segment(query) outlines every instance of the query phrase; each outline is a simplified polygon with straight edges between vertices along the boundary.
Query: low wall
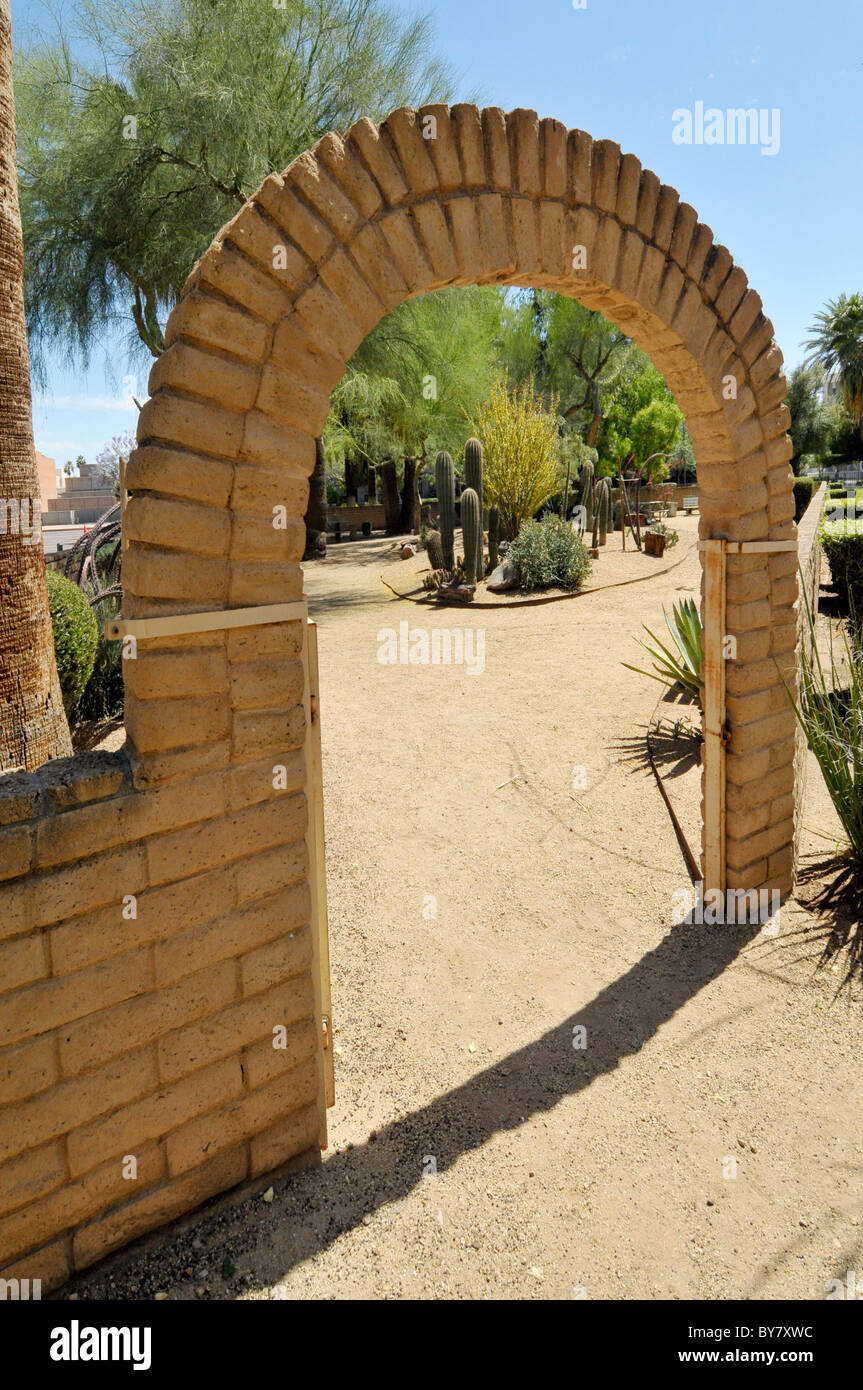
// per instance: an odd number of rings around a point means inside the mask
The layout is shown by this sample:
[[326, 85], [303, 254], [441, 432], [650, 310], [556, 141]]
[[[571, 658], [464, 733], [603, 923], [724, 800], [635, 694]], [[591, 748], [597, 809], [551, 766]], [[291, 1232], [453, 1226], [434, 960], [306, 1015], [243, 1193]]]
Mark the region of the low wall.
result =
[[[113, 1250], [220, 1193], [318, 1148], [325, 1135], [325, 1107], [313, 971], [304, 780], [303, 670], [298, 622], [213, 634], [197, 653], [151, 652], [147, 668], [170, 682], [172, 658], [195, 664], [195, 688], [203, 692], [230, 669], [232, 704], [240, 721], [256, 718], [240, 711], [262, 701], [285, 704], [278, 759], [261, 757], [261, 737], [236, 745], [230, 764], [178, 775], [158, 786], [139, 785], [126, 754], [90, 754], [0, 778], [0, 1269], [5, 1278], [41, 1278], [44, 1292]], [[274, 779], [275, 760], [285, 773]]]
[[[820, 540], [820, 527], [822, 512], [828, 489], [825, 483], [814, 492], [812, 500], [800, 520], [798, 527], [798, 557], [800, 568], [801, 595], [798, 604], [798, 638], [797, 643], [798, 663], [801, 650], [811, 650], [811, 635], [807, 609], [814, 619], [817, 615], [823, 552]], [[807, 741], [798, 723], [795, 750], [795, 788], [794, 855], [797, 862], [806, 797]]]

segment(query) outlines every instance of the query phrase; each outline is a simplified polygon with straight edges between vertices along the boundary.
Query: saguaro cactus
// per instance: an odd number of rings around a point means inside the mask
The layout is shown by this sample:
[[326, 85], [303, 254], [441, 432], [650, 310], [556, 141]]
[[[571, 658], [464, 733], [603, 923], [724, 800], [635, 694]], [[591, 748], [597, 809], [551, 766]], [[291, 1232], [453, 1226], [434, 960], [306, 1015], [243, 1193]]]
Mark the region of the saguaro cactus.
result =
[[461, 517], [464, 545], [466, 583], [475, 585], [477, 578], [477, 565], [476, 560], [478, 545], [478, 533], [481, 534], [480, 521], [479, 500], [473, 488], [466, 488], [461, 495]]
[[605, 545], [607, 541], [607, 534], [611, 509], [611, 490], [608, 478], [601, 478], [596, 484], [594, 502], [594, 517], [592, 537], [592, 545], [594, 549], [599, 545]]
[[454, 479], [454, 467], [451, 455], [445, 451], [440, 451], [435, 458], [435, 473], [436, 489], [439, 511], [439, 526], [443, 555], [443, 567], [451, 572], [454, 567], [455, 484]]
[[489, 564], [491, 571], [497, 567], [499, 558], [498, 550], [500, 531], [500, 515], [498, 507], [490, 507], [489, 512], [488, 537], [489, 555]]
[[480, 511], [480, 522], [478, 530], [476, 562], [476, 570], [477, 578], [481, 578], [484, 572], [483, 551], [483, 451], [480, 439], [472, 437], [467, 440], [464, 447], [464, 467], [466, 487], [475, 491], [478, 499]]

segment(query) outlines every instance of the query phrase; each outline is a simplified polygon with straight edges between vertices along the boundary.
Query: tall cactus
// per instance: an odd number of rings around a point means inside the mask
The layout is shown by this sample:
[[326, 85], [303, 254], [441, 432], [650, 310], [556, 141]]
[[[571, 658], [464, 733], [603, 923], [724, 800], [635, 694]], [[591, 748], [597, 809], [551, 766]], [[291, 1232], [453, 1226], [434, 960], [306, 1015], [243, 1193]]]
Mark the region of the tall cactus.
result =
[[498, 508], [494, 506], [489, 509], [488, 533], [489, 565], [492, 571], [497, 567], [499, 559], [498, 551], [500, 531], [500, 513]]
[[607, 534], [611, 516], [611, 487], [609, 478], [602, 478], [602, 494], [600, 504], [600, 530], [599, 541], [601, 547], [607, 543]]
[[479, 439], [472, 437], [467, 440], [464, 447], [464, 470], [466, 487], [475, 491], [478, 499], [480, 510], [480, 523], [478, 531], [476, 563], [477, 578], [481, 578], [484, 574], [483, 551], [483, 449]]
[[453, 459], [447, 451], [440, 451], [435, 458], [435, 475], [436, 489], [439, 511], [439, 528], [441, 537], [443, 556], [443, 568], [451, 572], [454, 568], [455, 485]]
[[594, 515], [592, 535], [592, 546], [595, 550], [598, 545], [605, 545], [607, 541], [607, 533], [611, 508], [611, 492], [608, 478], [601, 478], [596, 482], [594, 502]]
[[477, 562], [478, 538], [481, 534], [479, 500], [474, 488], [466, 488], [461, 495], [461, 517], [465, 556], [465, 573], [467, 585], [475, 584], [477, 580]]
[[443, 569], [444, 565], [443, 558], [443, 551], [440, 532], [431, 530], [426, 533], [425, 542], [426, 549], [430, 564], [432, 570], [436, 570]]
[[594, 463], [589, 460], [583, 463], [580, 474], [581, 488], [580, 504], [585, 510], [585, 530], [592, 528], [594, 521]]

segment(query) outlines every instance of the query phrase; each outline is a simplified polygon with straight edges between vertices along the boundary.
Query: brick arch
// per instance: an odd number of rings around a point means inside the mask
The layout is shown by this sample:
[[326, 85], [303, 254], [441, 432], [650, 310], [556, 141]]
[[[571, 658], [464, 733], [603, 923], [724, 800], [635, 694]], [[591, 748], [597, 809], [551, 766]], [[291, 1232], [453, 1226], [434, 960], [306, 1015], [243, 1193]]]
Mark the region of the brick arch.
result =
[[[559, 291], [601, 311], [648, 352], [684, 410], [698, 461], [702, 536], [738, 541], [793, 540], [796, 535], [782, 359], [758, 294], [689, 204], [616, 145], [532, 113], [462, 105], [395, 110], [380, 126], [361, 119], [343, 136], [328, 134], [281, 173], [270, 175], [197, 263], [168, 322], [165, 351], [154, 365], [127, 476], [125, 617], [136, 618], [269, 604], [300, 598], [307, 482], [330, 399], [350, 357], [376, 323], [404, 299], [449, 285], [516, 284]], [[737, 659], [727, 665], [727, 879], [731, 887], [789, 887], [792, 872], [794, 720], [777, 666], [793, 663], [796, 628], [796, 555], [789, 551], [728, 557], [726, 629], [737, 641]], [[127, 663], [127, 732], [140, 786], [219, 766], [241, 779], [302, 742], [302, 707], [283, 708], [261, 670], [250, 676], [249, 645], [261, 633], [260, 652], [297, 656], [298, 623], [188, 636], [144, 643], [136, 661]], [[273, 529], [273, 507], [285, 506], [289, 524]], [[585, 268], [573, 269], [575, 247], [585, 248]]]

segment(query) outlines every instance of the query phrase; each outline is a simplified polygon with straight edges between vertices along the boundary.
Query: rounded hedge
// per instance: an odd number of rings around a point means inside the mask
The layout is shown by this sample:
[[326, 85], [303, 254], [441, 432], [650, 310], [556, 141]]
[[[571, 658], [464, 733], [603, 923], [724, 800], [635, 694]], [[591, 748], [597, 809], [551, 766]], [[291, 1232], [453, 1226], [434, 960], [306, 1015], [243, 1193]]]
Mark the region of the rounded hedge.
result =
[[507, 559], [518, 566], [521, 577], [521, 587], [526, 590], [550, 588], [579, 589], [590, 571], [591, 563], [587, 550], [569, 523], [552, 514], [548, 514], [540, 520], [528, 520], [523, 523], [516, 538], [508, 548]]
[[98, 624], [86, 597], [76, 585], [58, 573], [48, 570], [47, 575], [48, 597], [53, 630], [57, 666], [64, 707], [67, 714], [81, 695], [93, 671], [99, 639]]

